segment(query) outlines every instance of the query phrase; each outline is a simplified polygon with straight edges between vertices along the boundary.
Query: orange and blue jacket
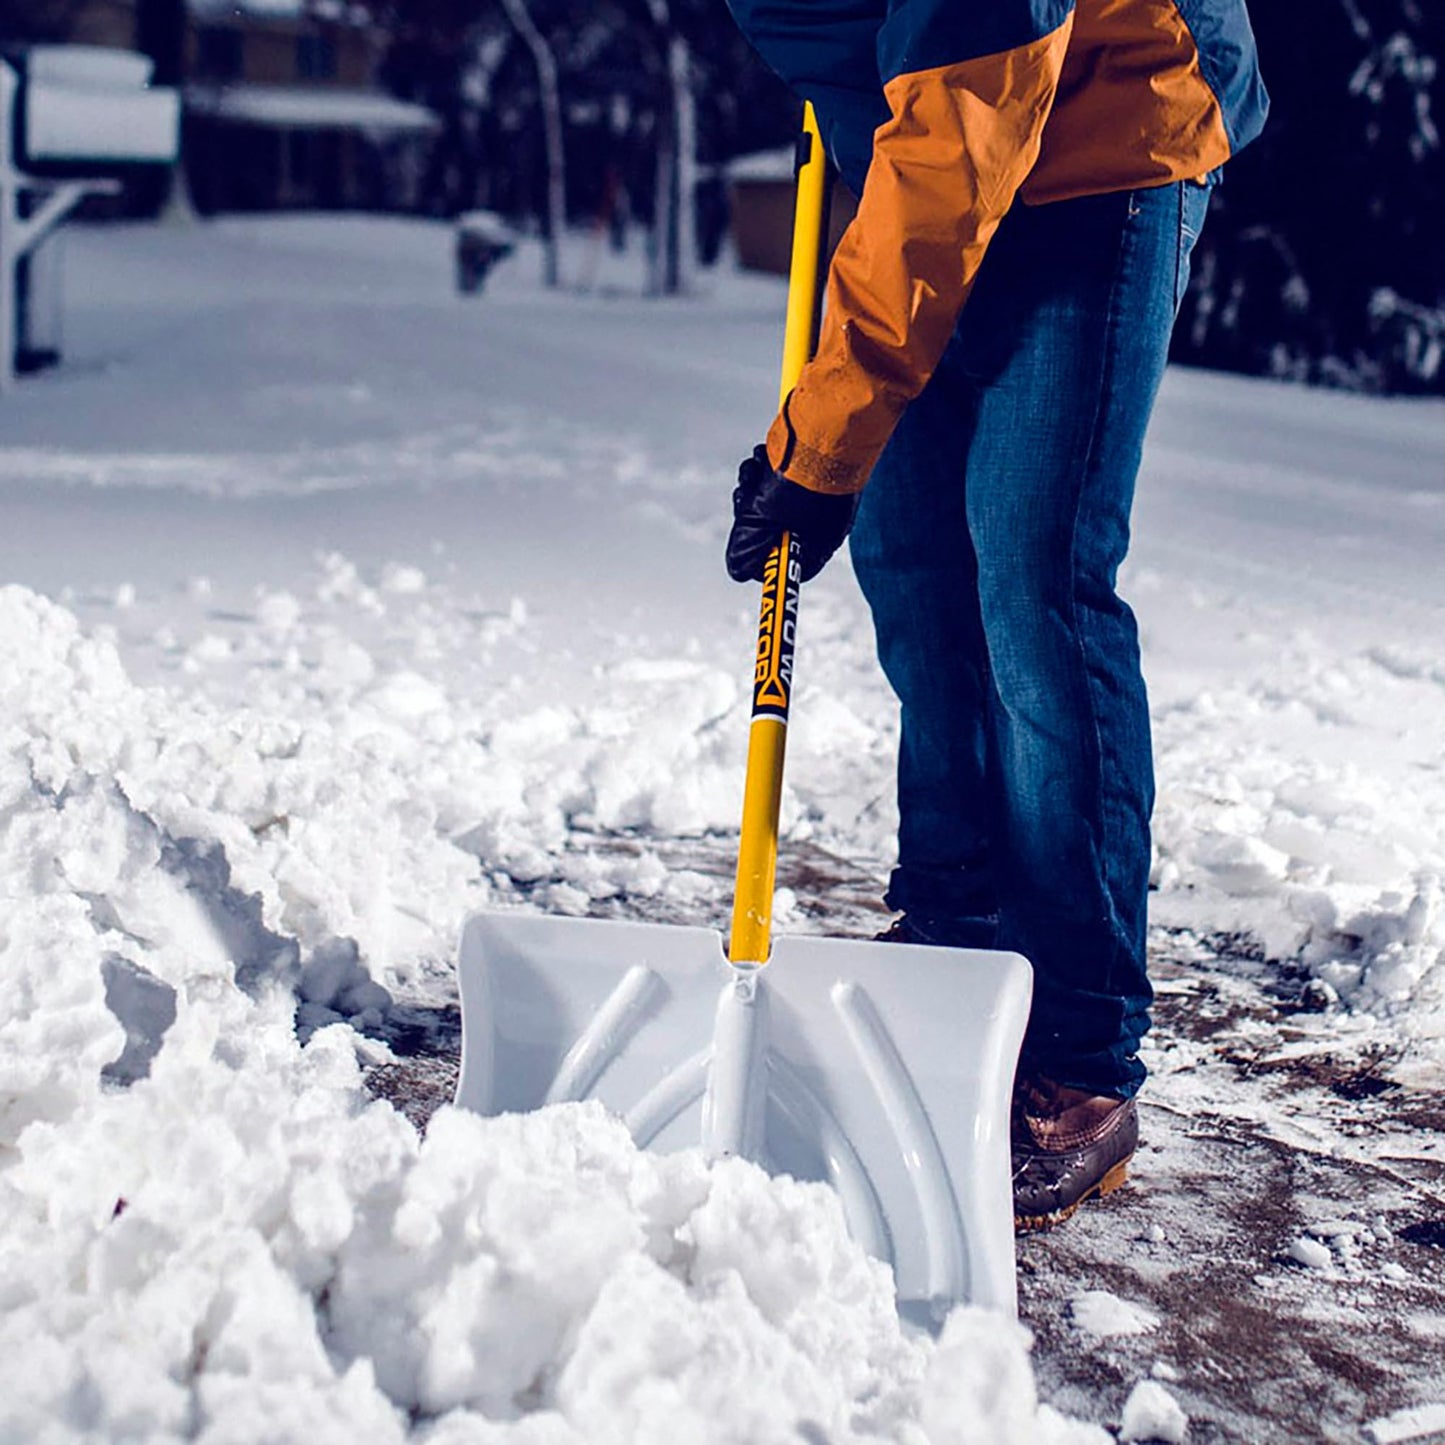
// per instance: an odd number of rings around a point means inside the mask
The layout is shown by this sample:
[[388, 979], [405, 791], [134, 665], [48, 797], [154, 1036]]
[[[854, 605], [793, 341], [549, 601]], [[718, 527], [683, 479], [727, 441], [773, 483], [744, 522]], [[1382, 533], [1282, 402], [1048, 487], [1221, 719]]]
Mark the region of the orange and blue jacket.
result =
[[926, 385], [953, 331], [992, 235], [1016, 198], [1035, 204], [1204, 177], [1260, 132], [1268, 108], [1244, 0], [728, 0], [739, 25], [766, 62], [815, 107], [829, 153], [861, 201], [832, 259], [818, 349], [768, 434], [768, 457], [787, 477], [819, 492], [861, 490], [906, 405]]

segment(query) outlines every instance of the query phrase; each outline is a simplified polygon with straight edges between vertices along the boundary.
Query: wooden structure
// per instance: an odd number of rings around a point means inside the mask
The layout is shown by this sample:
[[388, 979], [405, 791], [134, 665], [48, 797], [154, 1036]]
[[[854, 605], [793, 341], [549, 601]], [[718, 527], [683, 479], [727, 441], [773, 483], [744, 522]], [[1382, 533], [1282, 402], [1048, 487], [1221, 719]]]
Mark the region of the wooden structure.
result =
[[[794, 178], [795, 151], [791, 146], [739, 158], [726, 167], [733, 241], [740, 265], [747, 269], [782, 275], [789, 274], [796, 188]], [[839, 181], [833, 186], [827, 252], [829, 256], [857, 207], [852, 193]]]
[[[374, 83], [385, 38], [360, 6], [292, 0], [187, 0], [182, 69], [185, 75], [182, 162], [190, 195], [199, 211], [305, 208], [412, 209], [441, 120], [429, 108], [396, 100]], [[80, 0], [65, 38], [73, 42], [127, 50], [137, 45], [138, 0]]]
[[293, 15], [229, 4], [193, 4], [187, 68], [185, 155], [190, 192], [200, 210], [311, 208], [410, 208], [440, 119], [424, 107], [396, 100], [371, 84], [380, 41], [368, 21], [347, 18], [357, 13], [340, 6], [329, 19], [298, 6]]

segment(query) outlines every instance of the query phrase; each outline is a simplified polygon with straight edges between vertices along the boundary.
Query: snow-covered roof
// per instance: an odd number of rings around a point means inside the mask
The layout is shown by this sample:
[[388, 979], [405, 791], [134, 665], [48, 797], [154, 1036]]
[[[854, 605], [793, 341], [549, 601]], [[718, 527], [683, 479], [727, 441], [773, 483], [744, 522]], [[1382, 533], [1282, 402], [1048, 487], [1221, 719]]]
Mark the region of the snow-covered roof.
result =
[[194, 86], [187, 88], [186, 105], [192, 113], [225, 119], [239, 123], [278, 129], [348, 129], [389, 132], [423, 132], [437, 129], [441, 122], [435, 113], [423, 106], [404, 102], [378, 91], [367, 90], [240, 83], [223, 87]]
[[291, 18], [300, 17], [304, 9], [304, 0], [188, 0], [188, 6], [192, 15], [199, 19], [213, 21], [260, 16]]
[[27, 48], [24, 55], [25, 73], [32, 84], [51, 84], [97, 91], [136, 90], [148, 86], [155, 64], [150, 57], [133, 51], [92, 45], [64, 44], [60, 45], [34, 45]]
[[368, 7], [353, 0], [188, 0], [189, 11], [196, 19], [212, 23], [262, 18], [297, 19], [307, 16], [343, 24], [366, 25], [371, 19]]

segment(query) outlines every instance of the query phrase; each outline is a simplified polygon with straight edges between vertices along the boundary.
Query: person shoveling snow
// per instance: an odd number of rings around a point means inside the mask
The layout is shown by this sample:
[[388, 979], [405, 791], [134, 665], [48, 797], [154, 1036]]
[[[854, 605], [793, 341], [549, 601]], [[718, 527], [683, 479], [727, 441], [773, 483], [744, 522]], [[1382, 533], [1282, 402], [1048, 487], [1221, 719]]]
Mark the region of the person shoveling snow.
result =
[[902, 942], [1017, 951], [1033, 963], [1036, 987], [1013, 1103], [1015, 1227], [1043, 1228], [1122, 1183], [1139, 1134], [1134, 1099], [1146, 1073], [1138, 1055], [1152, 999], [1144, 955], [1153, 781], [1148, 712], [1133, 614], [1115, 590], [1146, 427], [1217, 168], [1261, 131], [1267, 107], [1243, 0], [1203, 0], [1188, 21], [1171, 0], [1134, 8], [1013, 0], [972, 7], [931, 0], [864, 7], [729, 0], [742, 28], [772, 67], [816, 107], [828, 148], [861, 203], [831, 262], [827, 317], [817, 349], [760, 446], [740, 469], [726, 563], [735, 580], [762, 580], [767, 555], [785, 529], [796, 535], [806, 577], [817, 572], [850, 533], [853, 564], [872, 611], [880, 660], [902, 704], [898, 860], [885, 901], [902, 915], [885, 937]]

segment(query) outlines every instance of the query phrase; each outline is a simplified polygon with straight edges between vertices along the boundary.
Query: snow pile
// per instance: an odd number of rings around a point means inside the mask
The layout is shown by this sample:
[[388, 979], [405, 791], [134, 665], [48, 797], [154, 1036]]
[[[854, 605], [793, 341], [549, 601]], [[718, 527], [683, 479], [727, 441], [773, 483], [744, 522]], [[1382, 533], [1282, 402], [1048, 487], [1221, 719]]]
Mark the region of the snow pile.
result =
[[1169, 1391], [1155, 1381], [1143, 1380], [1136, 1384], [1125, 1403], [1119, 1437], [1122, 1442], [1165, 1442], [1169, 1445], [1177, 1445], [1185, 1439], [1188, 1427], [1188, 1417]]
[[445, 1110], [422, 1141], [388, 1105], [363, 1101], [349, 1030], [338, 1024], [298, 1046], [282, 994], [258, 1003], [214, 983], [192, 989], [148, 1079], [93, 1101], [61, 1129], [40, 1124], [27, 1131], [0, 1183], [5, 1210], [2, 1439], [277, 1440], [789, 1441], [806, 1421], [829, 1439], [1083, 1441], [1107, 1438], [1037, 1408], [1021, 1332], [969, 1310], [956, 1314], [939, 1350], [899, 1333], [886, 1274], [846, 1240], [836, 1200], [822, 1187], [774, 1183], [744, 1163], [707, 1170], [696, 1157], [638, 1154], [622, 1126], [591, 1104], [490, 1121]]
[[1088, 1290], [1077, 1294], [1070, 1302], [1070, 1316], [1077, 1329], [1094, 1340], [1143, 1334], [1157, 1329], [1160, 1323], [1159, 1317], [1145, 1306], [1123, 1299], [1105, 1290]]
[[[395, 217], [229, 217], [193, 231], [115, 227], [71, 234], [69, 368], [8, 400], [0, 486], [27, 521], [0, 539], [2, 572], [73, 604], [87, 628], [112, 627], [131, 674], [184, 684], [197, 764], [188, 774], [167, 736], [133, 770], [163, 796], [133, 804], [170, 835], [218, 841], [240, 897], [261, 899], [263, 926], [314, 951], [355, 949], [357, 966], [388, 987], [445, 955], [465, 909], [496, 894], [571, 913], [636, 893], [702, 917], [721, 891], [662, 868], [643, 840], [634, 867], [584, 855], [586, 831], [628, 828], [674, 841], [736, 828], [752, 599], [721, 575], [729, 481], [745, 436], [771, 409], [783, 294], [772, 279], [714, 275], [684, 308], [543, 291], [530, 280], [536, 254], [515, 257], [481, 309], [454, 296], [450, 229]], [[1205, 935], [1234, 935], [1315, 975], [1314, 1000], [1377, 1014], [1397, 1040], [1438, 1056], [1445, 1033], [1445, 771], [1440, 750], [1445, 521], [1437, 459], [1445, 446], [1445, 411], [1173, 370], [1150, 431], [1125, 587], [1140, 616], [1159, 767], [1153, 921]], [[840, 555], [805, 595], [783, 823], [788, 843], [808, 839], [883, 879], [894, 850], [892, 703], [874, 661], [868, 617]], [[308, 1004], [347, 1017], [324, 969]], [[204, 818], [162, 819], [165, 796], [188, 796]]]
[[1154, 921], [1252, 937], [1269, 958], [1299, 961], [1322, 985], [1322, 999], [1387, 1018], [1403, 1036], [1429, 1045], [1445, 1039], [1445, 787], [1438, 750], [1438, 718], [1445, 701], [1445, 661], [1396, 649], [1355, 652], [1310, 637], [1296, 638], [1287, 657], [1233, 688], [1200, 691], [1166, 705], [1155, 720], [1160, 789], [1155, 818]]
[[1445, 1430], [1445, 1402], [1431, 1403], [1405, 1408], [1374, 1421], [1366, 1426], [1374, 1445], [1398, 1445], [1402, 1442], [1425, 1439]]
[[1287, 1249], [1288, 1257], [1307, 1268], [1316, 1269], [1328, 1268], [1332, 1261], [1331, 1252], [1327, 1245], [1306, 1236], [1300, 1236], [1291, 1241]]
[[[0, 904], [0, 1305], [0, 1440], [402, 1441], [792, 1441], [809, 1432], [831, 1440], [1082, 1442], [1107, 1438], [1037, 1405], [1023, 1331], [975, 1311], [957, 1311], [937, 1346], [901, 1331], [886, 1271], [848, 1240], [838, 1200], [826, 1187], [771, 1180], [750, 1165], [638, 1153], [622, 1125], [592, 1104], [490, 1120], [444, 1109], [421, 1140], [405, 1118], [363, 1092], [357, 1051], [371, 1048], [337, 1014], [364, 1019], [387, 1002], [357, 960], [396, 930], [365, 896], [402, 897], [409, 869], [463, 898], [475, 883], [475, 859], [444, 841], [426, 801], [398, 802], [386, 737], [336, 713], [298, 725], [132, 685], [108, 642], [82, 636], [70, 614], [24, 590], [0, 590]], [[298, 1004], [317, 1026], [303, 1044], [294, 1028]]]
[[[555, 857], [576, 825], [698, 831], [734, 811], [746, 730], [708, 727], [737, 703], [738, 689], [698, 664], [617, 670], [614, 694], [588, 710], [553, 706], [511, 716], [484, 696], [452, 702], [432, 681], [407, 668], [378, 669], [363, 648], [315, 625], [300, 629], [274, 595], [263, 600], [259, 644], [266, 656], [246, 672], [246, 706], [130, 684], [111, 642], [82, 634], [71, 614], [19, 588], [0, 589], [0, 701], [5, 717], [7, 798], [28, 848], [48, 838], [55, 861], [17, 885], [13, 933], [30, 914], [42, 936], [55, 908], [93, 918], [102, 955], [143, 968], [170, 984], [181, 960], [234, 958], [245, 969], [295, 977], [315, 1024], [386, 1008], [383, 991], [451, 958], [465, 913], [502, 891], [547, 878], [569, 887], [578, 904], [623, 892], [657, 893], [675, 885], [654, 855], [595, 863]], [[291, 667], [273, 665], [278, 644], [298, 655]], [[25, 968], [43, 969], [43, 956], [29, 951]], [[650, 728], [635, 726], [642, 711], [658, 719]]]
[[0, 588], [0, 707], [4, 708], [9, 836], [46, 861], [28, 874], [12, 873], [17, 909], [89, 917], [104, 954], [146, 969], [168, 984], [201, 961], [219, 971], [231, 957], [248, 970], [302, 972], [306, 997], [352, 1015], [385, 1005], [385, 998], [345, 956], [392, 962], [400, 968], [446, 951], [479, 871], [476, 860], [447, 842], [436, 805], [416, 783], [403, 733], [387, 727], [381, 709], [298, 718], [285, 708], [222, 710], [200, 699], [131, 685], [110, 643], [81, 635], [72, 615], [20, 588]]

